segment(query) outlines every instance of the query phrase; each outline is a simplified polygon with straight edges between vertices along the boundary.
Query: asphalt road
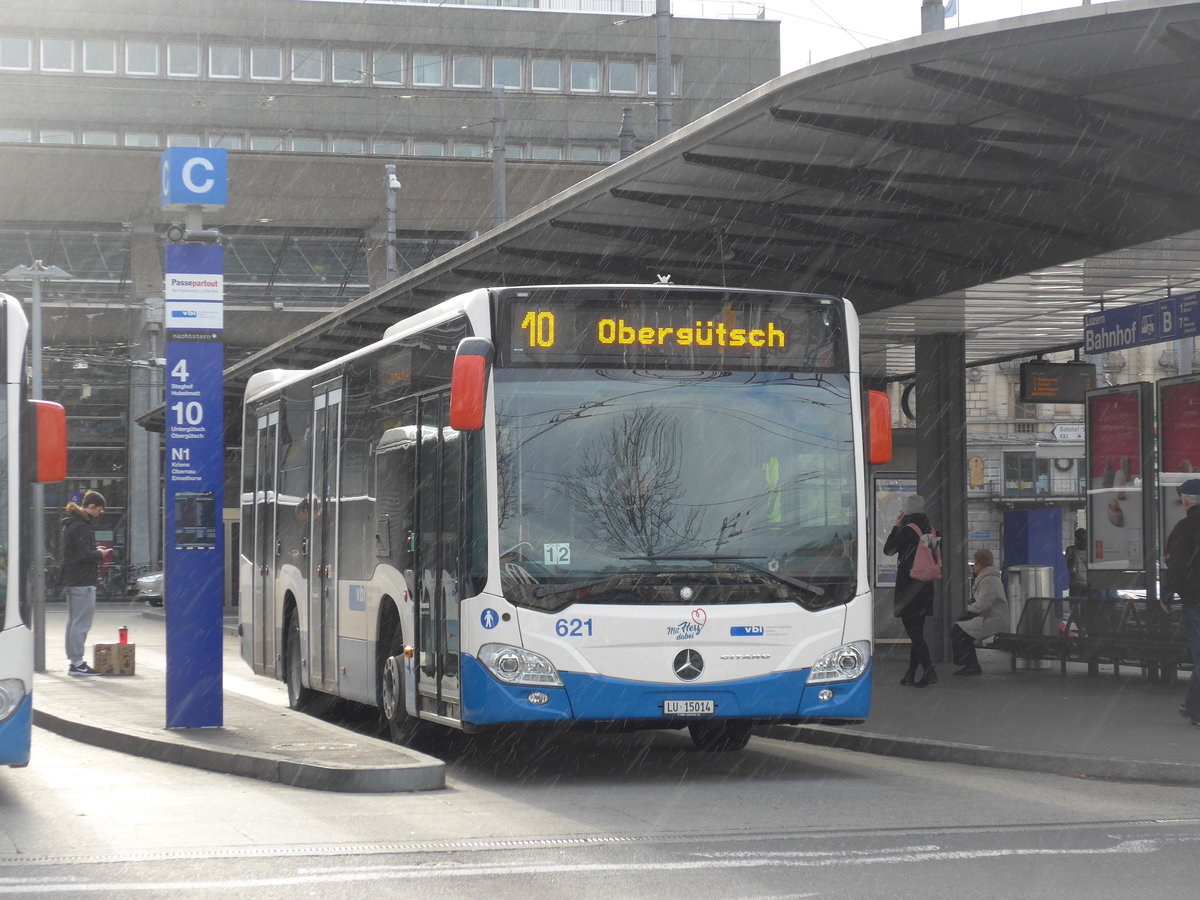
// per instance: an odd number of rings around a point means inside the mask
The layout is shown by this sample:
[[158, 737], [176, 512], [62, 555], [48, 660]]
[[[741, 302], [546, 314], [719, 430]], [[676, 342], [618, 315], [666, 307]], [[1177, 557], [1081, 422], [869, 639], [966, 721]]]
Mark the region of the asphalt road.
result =
[[685, 734], [512, 736], [481, 742], [456, 736], [422, 748], [448, 759], [447, 791], [393, 795], [332, 795], [174, 766], [81, 745], [39, 730], [35, 734], [35, 764], [24, 770], [0, 769], [0, 896], [166, 896], [191, 899], [251, 893], [258, 898], [397, 896], [415, 891], [434, 896], [529, 897], [954, 897], [1192, 895], [1200, 825], [1200, 791], [1190, 788], [1121, 784], [870, 756], [755, 738], [745, 754], [696, 754]]

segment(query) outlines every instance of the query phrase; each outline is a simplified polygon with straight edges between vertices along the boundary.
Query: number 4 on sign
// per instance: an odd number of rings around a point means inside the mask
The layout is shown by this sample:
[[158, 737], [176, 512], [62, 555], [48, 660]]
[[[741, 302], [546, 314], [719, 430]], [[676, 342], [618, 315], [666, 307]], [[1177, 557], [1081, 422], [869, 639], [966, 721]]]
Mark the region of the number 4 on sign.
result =
[[190, 374], [187, 367], [187, 362], [186, 358], [181, 358], [171, 371], [171, 376], [185, 382], [190, 380]]

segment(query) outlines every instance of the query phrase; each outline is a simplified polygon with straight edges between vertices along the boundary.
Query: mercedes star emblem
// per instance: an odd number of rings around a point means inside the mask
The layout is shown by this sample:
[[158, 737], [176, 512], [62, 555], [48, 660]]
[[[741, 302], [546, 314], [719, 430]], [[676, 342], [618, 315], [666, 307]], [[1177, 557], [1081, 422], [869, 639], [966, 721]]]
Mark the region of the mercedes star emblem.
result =
[[700, 654], [693, 649], [684, 649], [674, 657], [673, 669], [676, 676], [680, 679], [686, 681], [692, 681], [696, 679], [702, 674], [704, 663]]

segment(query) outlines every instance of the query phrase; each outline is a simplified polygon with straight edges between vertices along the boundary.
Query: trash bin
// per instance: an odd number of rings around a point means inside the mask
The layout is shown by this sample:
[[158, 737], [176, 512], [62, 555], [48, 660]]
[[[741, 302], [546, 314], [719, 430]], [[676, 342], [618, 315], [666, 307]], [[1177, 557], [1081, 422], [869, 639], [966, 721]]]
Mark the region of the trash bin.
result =
[[[1058, 615], [1044, 616], [1044, 604], [1056, 604], [1052, 566], [1016, 565], [1008, 568], [1008, 597], [1011, 633], [1020, 633], [1056, 635], [1058, 627]], [[1030, 611], [1031, 619], [1021, 626], [1022, 614], [1027, 603], [1036, 599], [1040, 601], [1039, 609]], [[1037, 669], [1048, 667], [1048, 661], [1030, 658], [1026, 663], [1026, 668]]]

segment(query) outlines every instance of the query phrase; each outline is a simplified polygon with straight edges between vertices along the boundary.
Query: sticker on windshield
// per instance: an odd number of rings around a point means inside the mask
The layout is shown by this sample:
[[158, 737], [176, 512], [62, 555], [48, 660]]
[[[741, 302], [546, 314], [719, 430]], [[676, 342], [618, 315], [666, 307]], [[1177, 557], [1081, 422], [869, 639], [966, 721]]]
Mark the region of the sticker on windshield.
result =
[[543, 546], [543, 552], [544, 556], [543, 563], [548, 566], [565, 565], [571, 565], [571, 547], [569, 542], [561, 542], [559, 543], [545, 543]]

